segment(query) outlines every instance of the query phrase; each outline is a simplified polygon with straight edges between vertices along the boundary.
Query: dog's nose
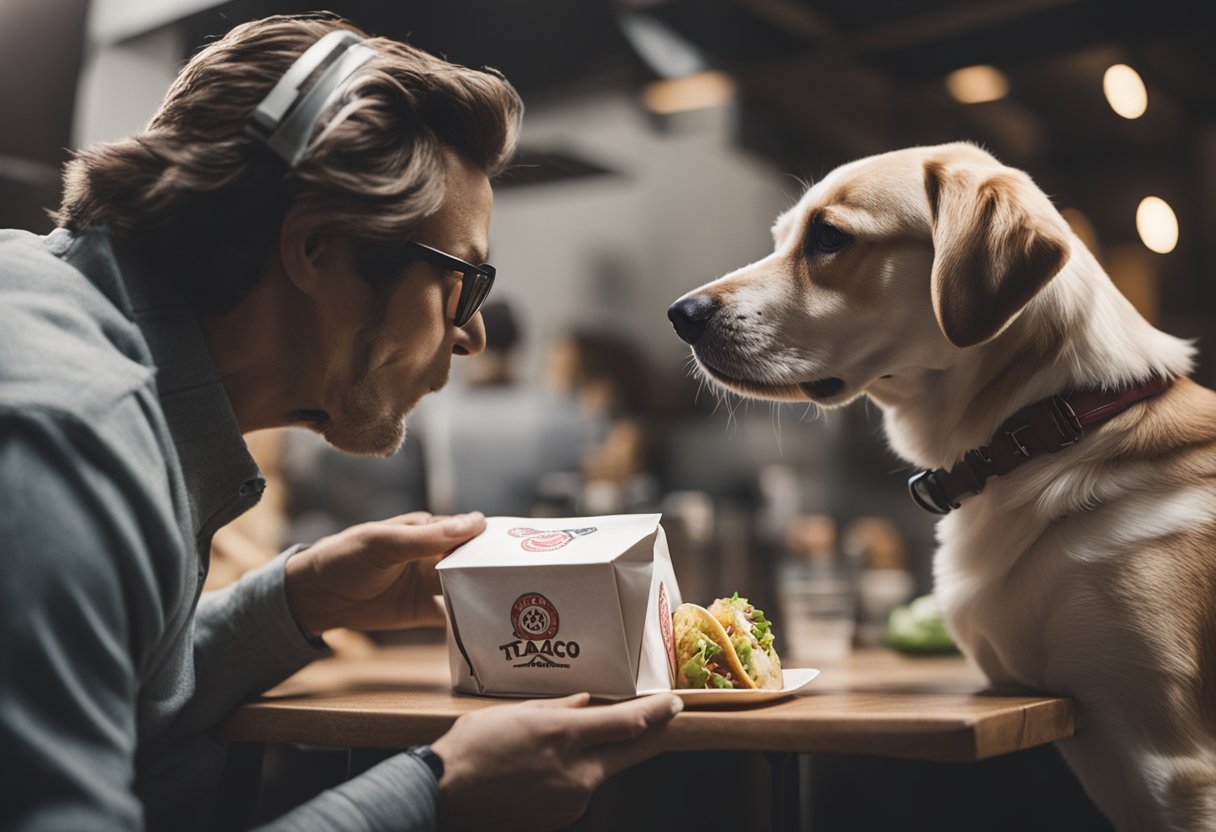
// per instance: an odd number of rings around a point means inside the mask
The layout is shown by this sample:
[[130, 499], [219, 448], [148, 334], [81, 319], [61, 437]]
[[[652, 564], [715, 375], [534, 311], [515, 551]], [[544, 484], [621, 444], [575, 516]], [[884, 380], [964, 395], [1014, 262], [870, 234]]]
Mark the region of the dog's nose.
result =
[[710, 320], [719, 308], [719, 303], [712, 298], [702, 295], [695, 295], [676, 302], [669, 307], [667, 314], [680, 338], [691, 345], [696, 343], [704, 332]]

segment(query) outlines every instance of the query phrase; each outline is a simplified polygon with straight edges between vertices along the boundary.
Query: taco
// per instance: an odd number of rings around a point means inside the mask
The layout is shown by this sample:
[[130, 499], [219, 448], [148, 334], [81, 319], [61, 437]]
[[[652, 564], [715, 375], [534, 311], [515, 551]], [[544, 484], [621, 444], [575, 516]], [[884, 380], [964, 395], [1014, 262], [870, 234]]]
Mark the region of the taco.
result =
[[732, 597], [716, 599], [708, 609], [694, 604], [682, 604], [672, 616], [677, 660], [677, 688], [782, 689], [783, 681], [779, 657], [773, 645], [774, 635], [763, 612], [735, 593]]

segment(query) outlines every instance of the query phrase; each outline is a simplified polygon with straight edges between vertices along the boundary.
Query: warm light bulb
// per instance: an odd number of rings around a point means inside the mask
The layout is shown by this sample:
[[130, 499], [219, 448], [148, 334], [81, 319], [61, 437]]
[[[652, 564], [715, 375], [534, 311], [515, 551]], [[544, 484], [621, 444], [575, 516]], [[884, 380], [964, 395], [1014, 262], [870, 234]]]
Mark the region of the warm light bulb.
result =
[[1145, 246], [1153, 252], [1164, 254], [1171, 252], [1177, 244], [1179, 231], [1176, 215], [1168, 203], [1156, 196], [1148, 196], [1141, 201], [1136, 212], [1136, 226], [1141, 239]]
[[948, 92], [960, 103], [970, 104], [981, 103], [1001, 99], [1008, 94], [1008, 83], [1004, 74], [992, 66], [984, 65], [977, 65], [956, 70], [948, 75], [945, 82]]
[[1147, 91], [1139, 74], [1128, 65], [1118, 64], [1108, 68], [1104, 74], [1103, 83], [1104, 94], [1113, 110], [1119, 115], [1128, 119], [1138, 119], [1147, 109]]
[[719, 71], [706, 71], [683, 77], [655, 81], [648, 84], [642, 92], [643, 105], [655, 114], [666, 115], [691, 110], [720, 106], [728, 102], [734, 95], [735, 86], [731, 76]]

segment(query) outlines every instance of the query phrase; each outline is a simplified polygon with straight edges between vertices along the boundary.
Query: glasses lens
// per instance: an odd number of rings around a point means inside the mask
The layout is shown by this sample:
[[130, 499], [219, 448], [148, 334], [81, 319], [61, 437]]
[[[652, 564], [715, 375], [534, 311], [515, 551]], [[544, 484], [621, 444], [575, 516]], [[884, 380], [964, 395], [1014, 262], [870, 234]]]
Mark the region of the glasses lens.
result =
[[493, 277], [482, 273], [473, 273], [465, 275], [465, 281], [457, 311], [455, 326], [464, 326], [476, 314], [487, 298], [493, 283]]

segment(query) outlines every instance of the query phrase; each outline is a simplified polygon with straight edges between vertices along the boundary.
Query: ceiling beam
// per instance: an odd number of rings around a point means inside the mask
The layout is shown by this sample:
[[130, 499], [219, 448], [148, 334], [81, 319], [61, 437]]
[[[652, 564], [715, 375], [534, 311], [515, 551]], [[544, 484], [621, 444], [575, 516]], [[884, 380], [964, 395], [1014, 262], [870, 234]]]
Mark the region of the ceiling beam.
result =
[[939, 11], [878, 26], [852, 35], [848, 40], [848, 50], [863, 54], [880, 53], [938, 42], [974, 31], [996, 26], [1046, 11], [1087, 2], [1087, 0], [1021, 0], [1015, 3], [1008, 0], [987, 0], [987, 2], [972, 2]]

